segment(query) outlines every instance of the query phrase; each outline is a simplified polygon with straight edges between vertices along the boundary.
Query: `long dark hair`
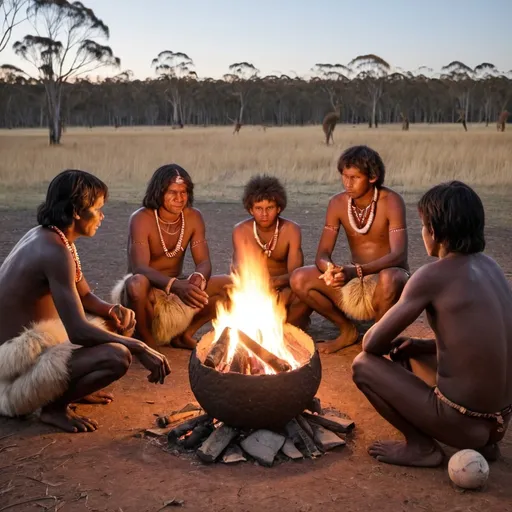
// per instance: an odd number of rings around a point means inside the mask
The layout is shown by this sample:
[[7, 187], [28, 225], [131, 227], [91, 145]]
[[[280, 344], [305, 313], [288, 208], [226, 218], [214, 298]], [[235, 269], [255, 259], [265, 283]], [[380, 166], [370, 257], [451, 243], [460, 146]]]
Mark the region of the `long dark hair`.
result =
[[418, 210], [424, 224], [434, 235], [436, 242], [444, 244], [448, 252], [467, 254], [482, 252], [486, 245], [484, 236], [485, 218], [484, 208], [481, 199], [472, 188], [462, 182], [455, 180], [434, 186], [421, 197], [418, 204]]
[[143, 199], [143, 206], [152, 209], [157, 209], [162, 206], [164, 196], [170, 184], [180, 177], [184, 180], [186, 186], [188, 197], [187, 206], [192, 206], [194, 198], [193, 193], [194, 185], [190, 176], [183, 168], [173, 163], [162, 166], [156, 170], [148, 183], [145, 195]]
[[108, 188], [106, 184], [95, 176], [85, 171], [72, 169], [68, 169], [63, 171], [53, 178], [48, 187], [46, 198], [44, 202], [40, 204], [37, 210], [37, 220], [38, 224], [43, 226], [54, 225], [60, 228], [65, 228], [72, 224], [74, 213], [79, 214], [94, 205], [97, 199], [103, 196], [106, 203], [108, 196]]

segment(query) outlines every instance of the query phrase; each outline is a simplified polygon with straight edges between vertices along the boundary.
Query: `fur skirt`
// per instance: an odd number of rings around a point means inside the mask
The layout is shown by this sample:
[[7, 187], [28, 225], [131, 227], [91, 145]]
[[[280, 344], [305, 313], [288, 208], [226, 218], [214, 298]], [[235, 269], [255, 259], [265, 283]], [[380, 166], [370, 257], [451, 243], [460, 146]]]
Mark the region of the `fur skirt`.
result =
[[[156, 344], [161, 346], [170, 344], [171, 340], [185, 331], [189, 326], [198, 310], [183, 303], [179, 297], [172, 293], [168, 295], [162, 290], [153, 288], [155, 298], [152, 331]], [[126, 282], [133, 274], [129, 273], [117, 282], [111, 292], [111, 301], [114, 303], [119, 303], [128, 308], [128, 295], [126, 289]]]
[[356, 277], [350, 281], [339, 290], [337, 305], [346, 315], [354, 320], [361, 321], [367, 321], [375, 318], [375, 311], [372, 304], [373, 300], [373, 296], [378, 282], [378, 274], [370, 274], [363, 277], [363, 281]]
[[60, 319], [37, 322], [16, 337], [0, 345], [0, 415], [13, 417], [30, 414], [61, 396], [67, 390], [69, 379], [69, 368], [68, 364], [73, 350], [80, 347], [70, 343], [65, 329]]

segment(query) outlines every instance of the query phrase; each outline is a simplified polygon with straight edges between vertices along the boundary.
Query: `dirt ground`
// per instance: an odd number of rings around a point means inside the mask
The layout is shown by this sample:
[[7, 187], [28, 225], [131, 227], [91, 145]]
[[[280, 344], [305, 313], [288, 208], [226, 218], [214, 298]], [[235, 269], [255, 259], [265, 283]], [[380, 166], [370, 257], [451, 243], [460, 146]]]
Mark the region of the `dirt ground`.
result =
[[[111, 386], [116, 398], [110, 405], [80, 405], [79, 411], [98, 420], [100, 427], [95, 433], [66, 434], [39, 423], [34, 419], [17, 420], [0, 418], [0, 510], [36, 510], [46, 506], [50, 510], [72, 511], [155, 512], [173, 498], [185, 501], [183, 507], [188, 510], [231, 511], [289, 510], [300, 511], [365, 511], [378, 509], [382, 511], [512, 511], [512, 432], [508, 432], [502, 445], [502, 458], [491, 465], [490, 477], [485, 490], [477, 492], [461, 492], [451, 486], [445, 465], [435, 469], [415, 469], [396, 467], [376, 462], [365, 452], [368, 444], [378, 438], [399, 438], [399, 434], [376, 413], [351, 381], [351, 362], [361, 349], [359, 344], [334, 355], [322, 356], [323, 378], [318, 394], [324, 406], [334, 407], [348, 414], [357, 424], [346, 445], [318, 459], [283, 463], [270, 469], [247, 463], [231, 466], [221, 464], [205, 465], [193, 458], [180, 458], [163, 451], [148, 439], [136, 435], [154, 424], [155, 416], [181, 407], [193, 399], [188, 380], [189, 351], [164, 349], [171, 363], [172, 373], [163, 386], [148, 384], [144, 369], [136, 362], [123, 379]], [[77, 243], [86, 276], [97, 294], [106, 299], [114, 282], [123, 275], [126, 266], [125, 241], [128, 217], [135, 207], [129, 204], [111, 203], [105, 208], [106, 218], [96, 237]], [[245, 215], [238, 204], [203, 203], [197, 205], [205, 216], [214, 272], [227, 272], [231, 251], [231, 227]], [[488, 204], [487, 251], [512, 277], [512, 227], [505, 221], [512, 210], [511, 201], [500, 199], [499, 204]], [[0, 262], [4, 259], [18, 238], [35, 223], [35, 210], [0, 210]], [[288, 207], [286, 215], [302, 224], [306, 263], [312, 263], [324, 217], [324, 207]], [[414, 270], [427, 261], [422, 242], [415, 208], [412, 204], [408, 210], [411, 266]], [[310, 333], [315, 339], [335, 336], [336, 332], [329, 323], [315, 316]], [[419, 319], [411, 329], [416, 335], [428, 336], [429, 328]], [[345, 243], [338, 244], [339, 261], [346, 261]], [[48, 498], [43, 501], [15, 504], [42, 497]]]

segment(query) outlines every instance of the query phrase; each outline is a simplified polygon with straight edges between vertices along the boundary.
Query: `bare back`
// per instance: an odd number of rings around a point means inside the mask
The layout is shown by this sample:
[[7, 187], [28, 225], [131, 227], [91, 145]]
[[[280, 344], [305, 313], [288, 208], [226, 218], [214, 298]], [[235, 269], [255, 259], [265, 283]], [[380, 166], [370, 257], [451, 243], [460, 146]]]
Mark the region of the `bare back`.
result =
[[46, 267], [50, 260], [56, 265], [64, 264], [74, 268], [72, 256], [52, 232], [38, 226], [28, 231], [20, 240], [5, 259], [0, 269], [0, 345], [16, 336], [33, 322], [59, 317], [51, 293], [46, 271]]
[[437, 337], [438, 360], [438, 386], [454, 402], [467, 405], [477, 411], [497, 411], [512, 403], [512, 298], [512, 290], [501, 269], [494, 260], [482, 253], [441, 259], [429, 265], [429, 278], [437, 289], [432, 303], [427, 309], [428, 319]]

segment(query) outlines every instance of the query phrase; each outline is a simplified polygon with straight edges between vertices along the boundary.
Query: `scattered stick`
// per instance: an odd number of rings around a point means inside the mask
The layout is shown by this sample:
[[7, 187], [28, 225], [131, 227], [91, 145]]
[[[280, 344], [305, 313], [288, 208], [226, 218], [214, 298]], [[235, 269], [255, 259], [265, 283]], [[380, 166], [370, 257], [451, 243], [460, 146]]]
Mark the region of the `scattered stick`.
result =
[[57, 502], [57, 497], [55, 496], [43, 496], [41, 497], [37, 497], [22, 501], [0, 508], [0, 512], [2, 512], [11, 508], [22, 505], [39, 501], [48, 500], [54, 500], [54, 502]]
[[43, 447], [37, 452], [36, 453], [16, 460], [17, 463], [21, 462], [25, 460], [39, 456], [48, 446], [55, 444], [56, 440], [53, 440], [53, 441], [49, 443]]
[[14, 486], [12, 486], [12, 480], [11, 480], [4, 489], [0, 490], [0, 496], [7, 493], [11, 491], [16, 487]]
[[24, 475], [21, 477], [26, 478], [35, 481], [51, 487], [57, 487], [63, 484], [62, 483], [54, 483], [44, 480], [39, 479], [32, 477]]
[[242, 331], [238, 329], [239, 338], [240, 342], [249, 350], [274, 370], [279, 373], [289, 371], [291, 368], [290, 364], [274, 355], [259, 344]]
[[0, 454], [3, 450], [4, 451], [10, 448], [16, 447], [19, 445], [15, 444], [12, 444], [14, 445], [8, 445], [4, 447], [0, 448]]

